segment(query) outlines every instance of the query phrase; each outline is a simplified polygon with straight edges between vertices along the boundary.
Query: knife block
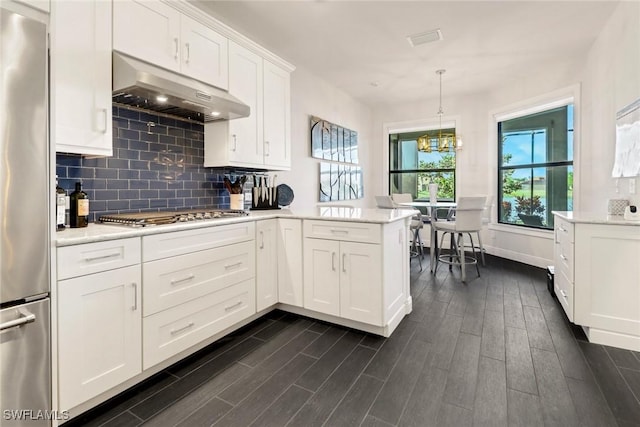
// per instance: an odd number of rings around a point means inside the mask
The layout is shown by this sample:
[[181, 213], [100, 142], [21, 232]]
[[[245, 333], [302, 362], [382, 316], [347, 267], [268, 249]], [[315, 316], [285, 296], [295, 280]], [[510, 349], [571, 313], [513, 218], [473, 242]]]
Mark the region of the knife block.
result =
[[252, 203], [251, 210], [261, 210], [280, 209], [278, 205], [278, 192], [277, 187], [265, 187], [266, 191], [267, 192], [263, 193], [263, 187], [253, 187], [252, 192]]

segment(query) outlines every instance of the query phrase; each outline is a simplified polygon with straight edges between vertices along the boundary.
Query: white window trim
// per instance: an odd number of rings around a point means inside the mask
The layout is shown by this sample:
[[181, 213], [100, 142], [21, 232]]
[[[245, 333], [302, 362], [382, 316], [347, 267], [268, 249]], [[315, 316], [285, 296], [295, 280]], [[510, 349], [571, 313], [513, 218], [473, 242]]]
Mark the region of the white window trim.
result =
[[[414, 132], [414, 131], [439, 129], [440, 125], [439, 118], [435, 117], [407, 121], [383, 123], [383, 134], [382, 161], [381, 187], [384, 194], [389, 194], [389, 136], [392, 134]], [[455, 128], [457, 133], [462, 134], [462, 121], [460, 115], [452, 115], [450, 116], [443, 116], [442, 121], [442, 129]], [[460, 169], [458, 169], [458, 163], [456, 160], [456, 195], [459, 191], [458, 184], [460, 181]]]
[[[497, 207], [492, 211], [491, 229], [541, 237], [545, 237], [550, 230], [540, 230], [513, 225], [499, 223], [497, 216], [499, 211], [497, 190], [498, 186], [497, 171], [498, 167], [497, 126], [498, 122], [527, 115], [573, 103], [574, 107], [573, 163], [574, 180], [573, 185], [573, 211], [579, 211], [580, 168], [581, 109], [580, 99], [581, 91], [580, 83], [563, 88], [489, 111], [489, 140], [494, 142], [489, 144], [490, 156], [494, 163], [494, 168], [488, 168], [490, 187]], [[521, 232], [524, 228], [527, 232]]]

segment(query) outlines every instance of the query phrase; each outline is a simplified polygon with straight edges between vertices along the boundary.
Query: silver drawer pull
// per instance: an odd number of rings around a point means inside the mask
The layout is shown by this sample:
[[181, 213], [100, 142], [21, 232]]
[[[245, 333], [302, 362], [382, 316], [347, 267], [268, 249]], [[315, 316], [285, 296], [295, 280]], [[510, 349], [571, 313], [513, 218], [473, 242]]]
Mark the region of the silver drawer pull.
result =
[[8, 329], [20, 326], [25, 324], [34, 322], [36, 320], [36, 316], [34, 314], [26, 312], [19, 310], [20, 318], [13, 320], [0, 324], [0, 330]]
[[560, 254], [560, 258], [564, 261], [567, 261], [567, 257], [562, 254]]
[[242, 303], [242, 301], [238, 301], [238, 302], [230, 306], [225, 307], [225, 309], [224, 310], [228, 312], [241, 305]]
[[338, 229], [330, 229], [331, 233], [337, 233], [348, 234], [349, 232], [348, 230]]
[[83, 259], [87, 262], [95, 261], [97, 260], [111, 258], [120, 256], [120, 252], [116, 252], [118, 253], [111, 253], [109, 254], [92, 257], [86, 257]]
[[195, 323], [192, 321], [186, 325], [180, 328], [176, 329], [172, 329], [170, 332], [171, 335], [174, 335], [181, 332], [194, 326]]
[[568, 299], [567, 296], [566, 292], [564, 290], [560, 290], [560, 292], [565, 299]]
[[132, 307], [132, 311], [136, 311], [138, 307], [137, 287], [137, 283], [133, 282], [132, 284], [134, 297], [134, 304]]
[[242, 261], [231, 264], [225, 265], [224, 269], [229, 269], [242, 265]]
[[178, 279], [172, 279], [170, 282], [171, 285], [173, 285], [184, 282], [192, 280], [196, 276], [193, 274], [189, 274], [188, 276]]
[[559, 226], [559, 230], [566, 233], [568, 230], [564, 228], [561, 226]]

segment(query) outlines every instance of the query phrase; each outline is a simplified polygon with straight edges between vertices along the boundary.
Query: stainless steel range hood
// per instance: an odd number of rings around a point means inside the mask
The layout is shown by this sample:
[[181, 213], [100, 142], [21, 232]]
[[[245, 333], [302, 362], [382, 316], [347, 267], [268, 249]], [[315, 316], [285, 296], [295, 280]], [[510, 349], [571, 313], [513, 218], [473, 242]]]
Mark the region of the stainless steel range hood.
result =
[[239, 100], [223, 90], [177, 73], [164, 69], [117, 52], [113, 52], [113, 102], [119, 103], [202, 122], [210, 122], [216, 120], [227, 120], [249, 116], [250, 108]]

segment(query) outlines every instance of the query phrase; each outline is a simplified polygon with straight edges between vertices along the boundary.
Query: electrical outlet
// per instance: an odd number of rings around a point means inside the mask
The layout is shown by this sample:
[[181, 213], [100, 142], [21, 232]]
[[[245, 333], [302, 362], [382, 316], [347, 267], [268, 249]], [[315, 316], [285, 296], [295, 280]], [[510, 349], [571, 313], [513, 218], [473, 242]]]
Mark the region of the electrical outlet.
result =
[[635, 194], [636, 192], [636, 180], [635, 178], [631, 178], [629, 182], [629, 193], [631, 194]]

